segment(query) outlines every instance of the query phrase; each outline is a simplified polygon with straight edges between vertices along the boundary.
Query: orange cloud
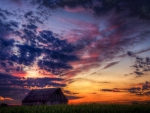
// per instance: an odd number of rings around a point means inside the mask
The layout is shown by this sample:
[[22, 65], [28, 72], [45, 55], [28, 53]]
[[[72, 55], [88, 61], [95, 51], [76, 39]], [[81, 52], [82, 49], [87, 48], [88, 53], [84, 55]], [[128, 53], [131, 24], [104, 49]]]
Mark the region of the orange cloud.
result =
[[0, 101], [7, 100], [13, 100], [13, 99], [8, 97], [4, 98], [5, 97], [0, 96]]
[[85, 103], [97, 102], [102, 103], [131, 103], [136, 100], [143, 102], [144, 101], [148, 101], [149, 99], [149, 97], [147, 96], [141, 96], [141, 97], [131, 94], [123, 93], [125, 92], [119, 93], [114, 93], [112, 92], [102, 93], [101, 92], [97, 94], [95, 93], [96, 94], [92, 93], [94, 94], [88, 94], [83, 98], [76, 99], [70, 100], [69, 99], [69, 104], [72, 104]]

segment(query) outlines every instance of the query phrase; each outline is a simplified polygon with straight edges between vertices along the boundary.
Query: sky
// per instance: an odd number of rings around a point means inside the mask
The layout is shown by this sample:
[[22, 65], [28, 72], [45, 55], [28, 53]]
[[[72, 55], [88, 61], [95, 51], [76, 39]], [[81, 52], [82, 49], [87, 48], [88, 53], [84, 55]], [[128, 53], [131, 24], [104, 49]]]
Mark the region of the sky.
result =
[[66, 95], [70, 103], [101, 102], [129, 103], [135, 101], [150, 101], [150, 20], [150, 0], [69, 0], [1, 0], [0, 3], [0, 103], [15, 104], [20, 105], [25, 96], [33, 89], [60, 87], [65, 95]]

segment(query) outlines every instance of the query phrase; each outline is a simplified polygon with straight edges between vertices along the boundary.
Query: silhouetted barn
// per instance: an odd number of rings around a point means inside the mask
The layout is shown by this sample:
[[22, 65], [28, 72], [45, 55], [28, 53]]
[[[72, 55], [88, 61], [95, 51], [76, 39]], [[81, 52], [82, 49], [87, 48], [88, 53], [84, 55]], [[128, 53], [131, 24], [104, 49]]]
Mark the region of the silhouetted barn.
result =
[[67, 104], [68, 102], [68, 100], [61, 90], [61, 88], [50, 88], [48, 89], [38, 89], [30, 91], [28, 95], [22, 100], [22, 105], [48, 105], [63, 104]]

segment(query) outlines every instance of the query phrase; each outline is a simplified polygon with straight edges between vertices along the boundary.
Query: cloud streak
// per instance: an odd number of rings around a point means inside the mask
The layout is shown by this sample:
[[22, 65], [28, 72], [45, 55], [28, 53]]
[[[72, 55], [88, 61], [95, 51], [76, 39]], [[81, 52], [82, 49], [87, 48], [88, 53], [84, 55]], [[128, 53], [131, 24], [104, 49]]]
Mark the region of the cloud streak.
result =
[[106, 69], [111, 67], [119, 63], [119, 61], [115, 62], [112, 62], [105, 66], [103, 69]]
[[9, 100], [10, 101], [14, 99], [11, 98], [7, 98], [9, 97], [3, 98], [5, 97], [0, 96], [0, 101]]
[[[145, 75], [145, 73], [150, 71], [150, 58], [149, 57], [143, 58], [142, 58], [138, 56], [134, 53], [129, 51], [128, 53], [127, 51], [128, 56], [129, 56], [135, 59], [135, 61], [134, 65], [133, 65], [130, 67], [134, 68], [134, 74], [138, 76], [136, 77], [140, 77], [144, 75]], [[143, 50], [137, 53], [139, 53], [144, 52], [149, 50], [148, 48], [147, 50]]]
[[124, 88], [120, 88], [106, 89], [102, 89], [99, 91], [106, 92], [115, 92], [113, 93], [118, 92], [128, 92], [132, 94], [134, 94], [140, 96], [149, 96], [150, 94], [150, 82], [146, 81], [146, 82], [141, 84], [141, 87], [136, 87]]

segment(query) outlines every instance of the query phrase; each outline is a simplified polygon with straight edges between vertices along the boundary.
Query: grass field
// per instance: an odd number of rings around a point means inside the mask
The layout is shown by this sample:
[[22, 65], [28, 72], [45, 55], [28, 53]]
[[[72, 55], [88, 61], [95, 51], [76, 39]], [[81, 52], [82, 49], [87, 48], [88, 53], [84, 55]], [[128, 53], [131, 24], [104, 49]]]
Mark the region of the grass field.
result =
[[62, 105], [46, 106], [23, 106], [7, 107], [0, 107], [0, 113], [150, 113], [150, 105], [143, 104], [131, 105], [108, 104], [81, 104], [77, 105]]

